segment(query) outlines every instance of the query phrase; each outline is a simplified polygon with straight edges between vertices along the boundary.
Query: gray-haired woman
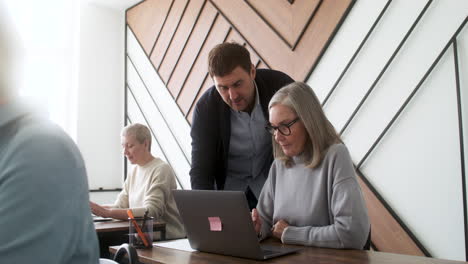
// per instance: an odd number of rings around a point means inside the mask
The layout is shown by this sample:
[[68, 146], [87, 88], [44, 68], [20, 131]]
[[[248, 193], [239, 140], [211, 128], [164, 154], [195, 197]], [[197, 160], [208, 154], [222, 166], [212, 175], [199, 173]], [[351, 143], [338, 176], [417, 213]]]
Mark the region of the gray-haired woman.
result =
[[262, 239], [271, 236], [281, 239], [282, 243], [335, 248], [352, 248], [361, 249], [366, 246], [370, 232], [370, 225], [366, 208], [349, 152], [332, 125], [326, 117], [316, 96], [308, 85], [300, 82], [295, 82], [280, 89], [272, 98], [269, 104], [269, 123], [266, 127], [274, 137], [273, 145], [275, 160], [270, 170], [269, 175], [260, 195], [257, 207], [252, 213], [255, 228]]

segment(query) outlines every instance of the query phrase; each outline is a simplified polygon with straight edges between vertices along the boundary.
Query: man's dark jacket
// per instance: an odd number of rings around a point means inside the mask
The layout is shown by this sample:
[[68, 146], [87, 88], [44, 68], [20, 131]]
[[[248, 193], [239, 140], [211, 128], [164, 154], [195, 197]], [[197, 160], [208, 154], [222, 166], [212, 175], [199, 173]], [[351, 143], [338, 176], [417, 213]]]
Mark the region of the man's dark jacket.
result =
[[[227, 169], [230, 135], [230, 108], [222, 99], [215, 87], [211, 86], [203, 95], [197, 103], [194, 112], [191, 130], [192, 144], [192, 160], [190, 173], [192, 189], [205, 189], [210, 190], [215, 189], [220, 190], [224, 189]], [[269, 121], [268, 107], [268, 103], [276, 91], [294, 81], [287, 75], [278, 71], [263, 69], [257, 69], [255, 81], [257, 85], [261, 107], [266, 121]], [[269, 163], [271, 164], [273, 157], [271, 152]]]

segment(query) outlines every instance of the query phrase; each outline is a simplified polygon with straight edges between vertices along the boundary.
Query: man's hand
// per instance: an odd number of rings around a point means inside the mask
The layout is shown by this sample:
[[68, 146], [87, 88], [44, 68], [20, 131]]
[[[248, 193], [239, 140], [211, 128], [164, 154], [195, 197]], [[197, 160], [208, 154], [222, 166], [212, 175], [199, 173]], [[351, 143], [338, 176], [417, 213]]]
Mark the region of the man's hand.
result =
[[289, 225], [286, 221], [282, 220], [279, 220], [272, 228], [272, 230], [273, 236], [281, 240], [281, 238], [285, 228], [289, 226]]

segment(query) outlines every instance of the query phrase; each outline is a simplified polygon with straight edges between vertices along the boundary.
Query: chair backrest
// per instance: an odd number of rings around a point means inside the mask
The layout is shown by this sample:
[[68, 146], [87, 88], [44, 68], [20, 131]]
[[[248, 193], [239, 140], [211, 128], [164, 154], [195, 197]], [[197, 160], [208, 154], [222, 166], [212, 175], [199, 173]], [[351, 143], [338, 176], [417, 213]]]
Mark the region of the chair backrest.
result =
[[138, 256], [135, 248], [126, 243], [123, 243], [118, 249], [114, 257], [114, 261], [115, 261], [118, 263], [123, 263], [121, 262], [125, 255], [128, 255], [128, 264], [138, 264]]

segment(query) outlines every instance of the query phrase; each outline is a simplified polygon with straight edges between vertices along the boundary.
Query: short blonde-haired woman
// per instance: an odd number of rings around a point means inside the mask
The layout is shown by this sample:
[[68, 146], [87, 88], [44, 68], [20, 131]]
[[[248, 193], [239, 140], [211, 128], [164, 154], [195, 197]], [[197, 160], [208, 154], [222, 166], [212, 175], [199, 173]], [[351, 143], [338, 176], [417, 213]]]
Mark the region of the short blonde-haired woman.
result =
[[151, 154], [151, 137], [150, 130], [145, 126], [141, 124], [135, 123], [124, 128], [121, 133], [122, 145], [126, 158], [130, 163], [135, 165], [129, 172], [123, 188], [113, 206], [101, 206], [94, 203], [90, 202], [91, 209], [94, 214], [99, 216], [125, 220], [128, 218], [127, 213], [127, 209], [131, 209], [135, 217], [143, 216], [146, 212], [157, 220], [166, 223], [166, 238], [171, 239], [185, 237], [185, 231], [181, 221], [179, 213], [172, 194], [172, 190], [177, 188], [175, 176], [173, 170], [167, 163]]
[[349, 248], [362, 249], [367, 247], [370, 227], [367, 211], [349, 152], [332, 125], [326, 117], [316, 96], [306, 83], [296, 82], [281, 88], [272, 98], [269, 104], [269, 123], [266, 127], [274, 137], [273, 146], [275, 159], [270, 170], [269, 176], [262, 190], [257, 207], [251, 214], [256, 230], [262, 238], [272, 236], [281, 239], [282, 243], [334, 248]]

